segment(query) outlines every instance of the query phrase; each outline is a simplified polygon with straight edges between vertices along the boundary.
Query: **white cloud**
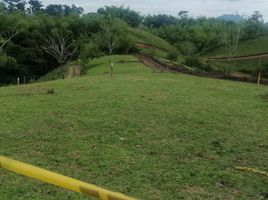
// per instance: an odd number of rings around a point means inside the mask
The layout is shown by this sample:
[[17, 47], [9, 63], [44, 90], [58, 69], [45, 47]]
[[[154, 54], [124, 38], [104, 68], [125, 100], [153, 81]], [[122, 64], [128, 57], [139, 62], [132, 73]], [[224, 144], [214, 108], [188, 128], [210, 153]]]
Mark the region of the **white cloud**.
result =
[[157, 14], [159, 13], [175, 15], [181, 10], [186, 10], [190, 11], [191, 15], [196, 16], [218, 16], [224, 14], [232, 14], [236, 13], [242, 14], [249, 15], [256, 10], [261, 11], [265, 18], [268, 22], [268, 0], [58, 0], [56, 3], [55, 0], [43, 0], [43, 4], [51, 4], [60, 3], [69, 5], [74, 4], [84, 7], [87, 12], [95, 12], [97, 9], [106, 5], [113, 5], [118, 6], [122, 5], [127, 6], [144, 14]]

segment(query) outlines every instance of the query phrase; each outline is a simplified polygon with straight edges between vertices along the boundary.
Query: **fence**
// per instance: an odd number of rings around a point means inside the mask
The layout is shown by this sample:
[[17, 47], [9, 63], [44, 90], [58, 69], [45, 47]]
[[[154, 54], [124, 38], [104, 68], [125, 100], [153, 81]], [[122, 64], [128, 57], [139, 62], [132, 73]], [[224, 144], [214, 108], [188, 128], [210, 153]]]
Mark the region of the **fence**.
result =
[[46, 170], [18, 161], [1, 156], [0, 157], [0, 167], [13, 172], [29, 177], [39, 180], [43, 182], [59, 186], [68, 190], [99, 198], [102, 200], [137, 200], [137, 199], [130, 197], [127, 196], [123, 194], [110, 191], [91, 184], [86, 183], [69, 177], [65, 176]]

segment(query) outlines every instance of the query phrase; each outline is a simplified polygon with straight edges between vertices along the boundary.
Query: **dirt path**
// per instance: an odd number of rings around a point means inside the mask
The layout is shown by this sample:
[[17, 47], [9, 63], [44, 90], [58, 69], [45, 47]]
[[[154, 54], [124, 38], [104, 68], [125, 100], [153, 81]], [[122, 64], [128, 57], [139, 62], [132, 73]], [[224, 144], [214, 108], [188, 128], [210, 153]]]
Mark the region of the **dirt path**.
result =
[[[177, 65], [173, 65], [169, 66], [156, 59], [151, 57], [144, 54], [137, 54], [135, 55], [143, 64], [152, 69], [169, 72], [174, 73], [182, 73], [201, 77], [205, 77], [212, 78], [221, 79], [238, 81], [245, 82], [257, 83], [257, 78], [246, 74], [238, 73], [225, 74], [213, 72], [197, 71], [191, 70], [185, 67], [186, 66]], [[268, 79], [260, 79], [262, 84], [268, 85]]]
[[230, 59], [229, 59], [226, 57], [215, 57], [203, 59], [206, 61], [220, 61], [224, 62], [229, 61], [240, 61], [251, 60], [255, 60], [263, 58], [267, 58], [268, 60], [268, 53], [262, 53], [258, 54], [251, 55], [241, 56], [237, 56]]
[[144, 64], [148, 67], [152, 69], [157, 70], [162, 72], [166, 71], [174, 73], [178, 73], [178, 71], [171, 68], [169, 68], [165, 66], [157, 60], [144, 54], [136, 54], [135, 56]]
[[152, 49], [158, 49], [159, 50], [168, 52], [169, 50], [159, 47], [149, 44], [145, 43], [141, 43], [139, 42], [135, 44], [135, 47], [139, 48]]
[[70, 79], [75, 77], [79, 77], [81, 74], [81, 67], [78, 65], [71, 65], [68, 67], [67, 76], [66, 74], [66, 79]]

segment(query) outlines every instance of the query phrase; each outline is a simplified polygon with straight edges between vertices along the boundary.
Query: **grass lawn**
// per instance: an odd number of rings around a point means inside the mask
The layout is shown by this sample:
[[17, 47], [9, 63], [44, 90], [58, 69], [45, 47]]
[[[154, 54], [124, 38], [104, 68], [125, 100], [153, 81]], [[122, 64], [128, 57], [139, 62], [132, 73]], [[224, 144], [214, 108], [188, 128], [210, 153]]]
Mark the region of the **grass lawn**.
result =
[[[235, 55], [235, 56], [239, 56], [255, 54], [262, 53], [267, 53], [268, 51], [268, 36], [265, 36], [255, 39], [243, 41], [240, 41], [238, 47], [237, 52]], [[203, 56], [206, 57], [217, 57], [226, 56], [226, 49], [225, 51], [223, 47], [205, 53]]]
[[[85, 77], [26, 85], [0, 88], [0, 128], [0, 155], [6, 156], [92, 183], [112, 190], [117, 191], [146, 200], [205, 199], [241, 199], [250, 200], [263, 199], [268, 190], [268, 178], [258, 174], [242, 172], [233, 169], [238, 166], [245, 166], [268, 171], [268, 98], [262, 97], [268, 94], [268, 87], [244, 83], [165, 73], [154, 73], [130, 56], [115, 56], [111, 59], [115, 62], [115, 73], [113, 77], [108, 77], [108, 57], [92, 60], [92, 65]], [[17, 175], [0, 168], [0, 200], [49, 200], [68, 199], [73, 200], [92, 199], [71, 192]], [[55, 94], [47, 94], [49, 89], [54, 89]]]

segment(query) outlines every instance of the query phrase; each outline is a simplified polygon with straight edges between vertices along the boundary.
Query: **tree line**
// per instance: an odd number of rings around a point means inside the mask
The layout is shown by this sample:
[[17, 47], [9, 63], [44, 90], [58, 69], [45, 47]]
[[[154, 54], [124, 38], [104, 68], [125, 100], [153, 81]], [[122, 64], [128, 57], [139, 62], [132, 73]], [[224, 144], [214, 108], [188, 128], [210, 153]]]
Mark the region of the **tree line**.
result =
[[[142, 16], [140, 13], [124, 7], [107, 6], [99, 9], [96, 13], [84, 13], [84, 9], [73, 4], [72, 6], [57, 4], [52, 4], [45, 7], [40, 0], [4, 0], [0, 5], [0, 83], [9, 83], [15, 80], [14, 77], [20, 76], [33, 77], [39, 77], [59, 66], [71, 60], [79, 60], [83, 63], [87, 63], [92, 58], [107, 54], [124, 54], [136, 51], [134, 42], [127, 34], [129, 27], [139, 28], [152, 33], [166, 40], [176, 47], [177, 51], [185, 55], [192, 55], [200, 53], [224, 44], [220, 36], [223, 32], [224, 28], [236, 23], [207, 17], [192, 18], [187, 11], [179, 11], [178, 16], [160, 15], [154, 15]], [[259, 12], [255, 12], [252, 16], [245, 18], [240, 24], [242, 28], [241, 35], [241, 39], [246, 39], [258, 37], [267, 34], [267, 24], [264, 24], [263, 17]]]

